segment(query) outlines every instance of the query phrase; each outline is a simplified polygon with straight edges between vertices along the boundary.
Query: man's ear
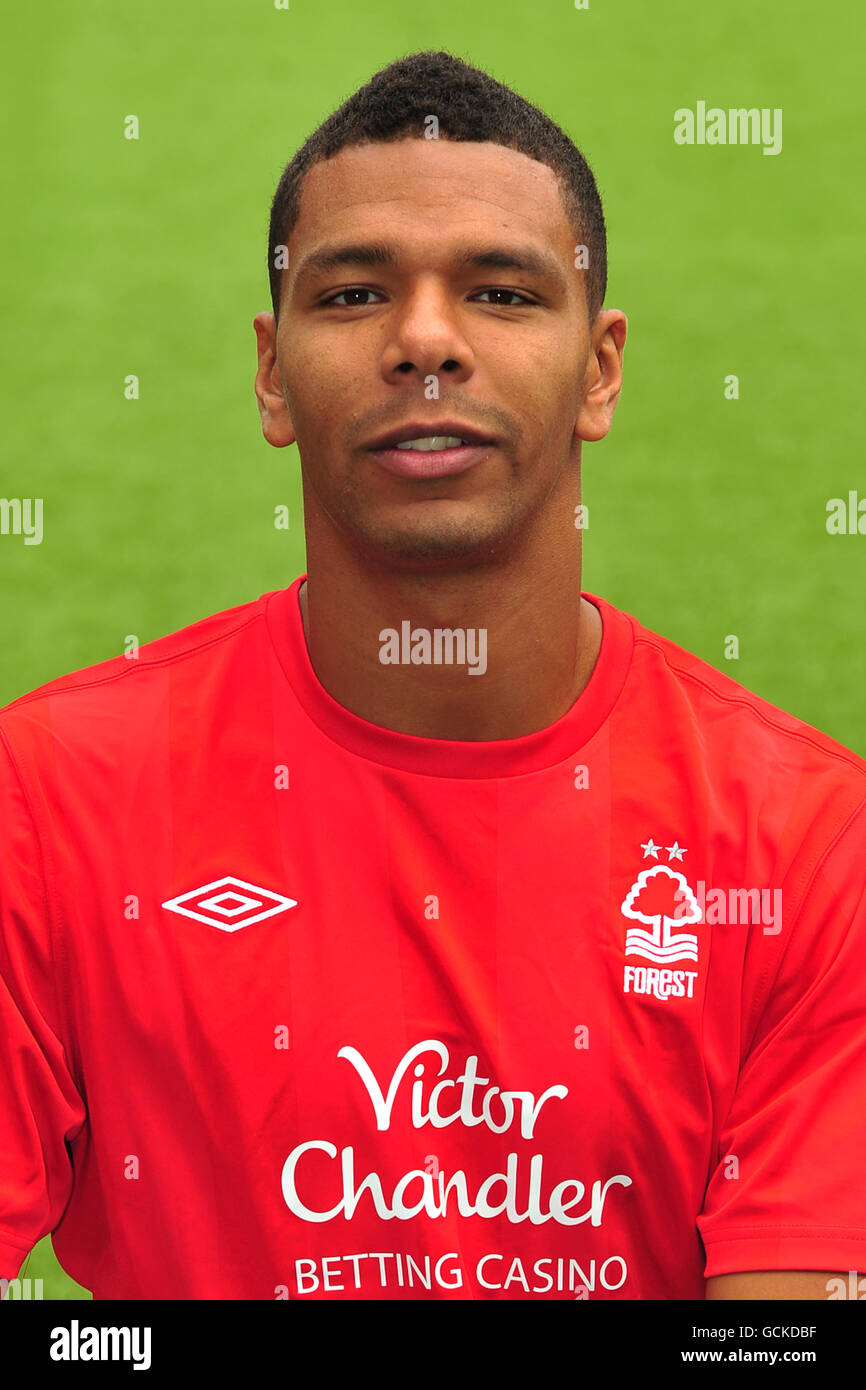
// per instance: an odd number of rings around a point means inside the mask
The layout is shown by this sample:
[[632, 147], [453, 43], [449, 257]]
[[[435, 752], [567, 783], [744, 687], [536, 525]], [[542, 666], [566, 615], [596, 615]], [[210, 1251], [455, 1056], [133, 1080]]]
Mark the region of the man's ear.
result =
[[583, 402], [576, 421], [575, 432], [584, 441], [599, 441], [609, 432], [622, 384], [622, 357], [627, 331], [627, 319], [622, 311], [612, 309], [599, 312], [593, 326], [584, 382]]
[[255, 380], [255, 390], [262, 423], [262, 431], [266, 440], [275, 447], [284, 447], [294, 442], [295, 437], [290, 416], [283, 392], [282, 381], [276, 354], [276, 321], [272, 312], [261, 312], [254, 317], [253, 324], [257, 339], [258, 365]]

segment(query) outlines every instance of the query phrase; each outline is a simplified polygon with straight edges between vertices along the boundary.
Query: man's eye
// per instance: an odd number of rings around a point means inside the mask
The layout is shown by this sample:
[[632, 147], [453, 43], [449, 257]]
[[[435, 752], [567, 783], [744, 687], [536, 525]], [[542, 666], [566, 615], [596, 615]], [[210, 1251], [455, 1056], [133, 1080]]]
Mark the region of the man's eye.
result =
[[[322, 301], [323, 304], [329, 304], [336, 303], [340, 300], [349, 295], [369, 295], [379, 293], [364, 287], [351, 287]], [[353, 305], [348, 305], [345, 307], [366, 307], [365, 303], [360, 304], [356, 303]]]
[[[509, 296], [518, 300], [524, 304], [532, 304], [533, 301], [515, 291], [503, 287], [497, 288], [495, 287], [478, 293], [482, 294], [489, 294]], [[500, 307], [517, 307], [513, 305], [504, 305]]]

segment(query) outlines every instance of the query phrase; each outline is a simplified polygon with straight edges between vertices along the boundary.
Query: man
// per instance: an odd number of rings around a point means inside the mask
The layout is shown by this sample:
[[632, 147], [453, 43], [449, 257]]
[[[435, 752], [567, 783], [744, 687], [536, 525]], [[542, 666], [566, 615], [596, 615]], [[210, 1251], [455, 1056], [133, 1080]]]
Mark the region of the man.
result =
[[257, 396], [266, 440], [301, 452], [308, 569], [289, 586], [17, 699], [2, 715], [4, 1069], [0, 1273], [8, 1275], [48, 1230], [67, 1270], [99, 1298], [560, 1299], [828, 1298], [833, 1277], [860, 1269], [866, 1221], [859, 1136], [866, 1085], [864, 1006], [866, 763], [821, 733], [777, 709], [580, 586], [581, 442], [605, 437], [619, 396], [626, 317], [605, 307], [605, 225], [592, 173], [565, 134], [518, 96], [448, 54], [423, 52], [386, 67], [315, 132], [285, 171], [272, 204], [269, 250], [273, 312], [257, 314]]

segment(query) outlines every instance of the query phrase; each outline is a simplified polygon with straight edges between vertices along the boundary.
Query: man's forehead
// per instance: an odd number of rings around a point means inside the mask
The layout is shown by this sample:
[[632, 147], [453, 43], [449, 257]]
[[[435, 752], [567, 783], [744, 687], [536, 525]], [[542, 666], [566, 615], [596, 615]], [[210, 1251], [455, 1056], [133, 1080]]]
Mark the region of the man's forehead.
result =
[[552, 220], [566, 221], [557, 177], [550, 167], [522, 153], [492, 142], [469, 142], [412, 138], [343, 148], [331, 158], [313, 165], [305, 177], [296, 229], [306, 235], [327, 218], [333, 231], [333, 218], [358, 216], [388, 203], [390, 216], [410, 215], [412, 209], [439, 204], [452, 205], [455, 217], [477, 213], [481, 217], [516, 216], [524, 222], [550, 226]]

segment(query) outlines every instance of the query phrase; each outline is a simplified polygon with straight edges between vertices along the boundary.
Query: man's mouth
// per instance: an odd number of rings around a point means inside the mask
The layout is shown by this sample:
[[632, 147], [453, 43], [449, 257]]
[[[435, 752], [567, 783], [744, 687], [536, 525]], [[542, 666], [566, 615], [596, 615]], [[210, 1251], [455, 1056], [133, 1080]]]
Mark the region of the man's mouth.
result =
[[457, 435], [430, 435], [407, 439], [370, 450], [373, 456], [386, 471], [401, 477], [424, 479], [450, 475], [463, 472], [486, 458], [495, 446], [492, 442], [485, 443], [463, 439]]

